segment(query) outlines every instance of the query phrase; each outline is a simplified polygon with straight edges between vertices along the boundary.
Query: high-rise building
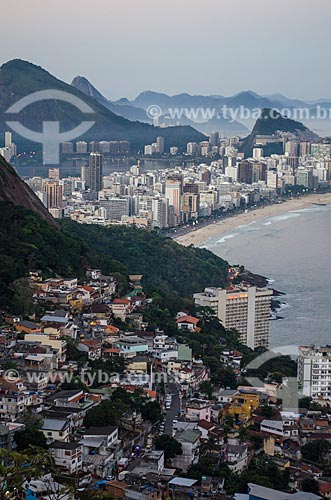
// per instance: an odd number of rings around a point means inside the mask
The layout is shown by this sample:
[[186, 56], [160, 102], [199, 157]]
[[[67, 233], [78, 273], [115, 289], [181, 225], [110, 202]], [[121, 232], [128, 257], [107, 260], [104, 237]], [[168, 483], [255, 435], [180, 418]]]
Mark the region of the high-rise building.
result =
[[267, 187], [271, 188], [276, 190], [278, 187], [278, 175], [277, 170], [268, 170], [266, 173], [266, 181]]
[[238, 176], [238, 168], [235, 166], [226, 166], [225, 169], [225, 175], [230, 178], [231, 178], [232, 182], [237, 182]]
[[177, 180], [171, 179], [167, 179], [166, 181], [165, 192], [165, 196], [169, 201], [169, 205], [174, 207], [174, 213], [175, 217], [180, 217], [181, 195], [181, 182]]
[[302, 157], [306, 156], [310, 154], [310, 142], [306, 141], [305, 142], [301, 142], [300, 145], [299, 152], [299, 156]]
[[253, 158], [259, 160], [262, 158], [263, 154], [263, 148], [259, 147], [254, 147], [253, 150]]
[[286, 154], [292, 157], [296, 157], [299, 156], [299, 142], [297, 141], [287, 141], [285, 145], [285, 154]]
[[154, 198], [152, 201], [152, 206], [153, 220], [154, 226], [159, 228], [162, 229], [168, 227], [168, 213], [169, 201], [165, 198]]
[[260, 162], [255, 162], [253, 166], [253, 174], [254, 174], [256, 178], [254, 180], [255, 182], [262, 181], [266, 181], [267, 164]]
[[181, 210], [185, 215], [187, 220], [198, 217], [199, 201], [199, 195], [192, 193], [186, 192], [188, 193], [183, 193], [181, 200]]
[[86, 183], [88, 188], [93, 192], [98, 192], [102, 190], [103, 162], [103, 156], [99, 153], [90, 153], [89, 158], [89, 164], [86, 170]]
[[82, 154], [88, 153], [87, 152], [87, 142], [83, 141], [77, 141], [76, 144], [76, 152]]
[[157, 143], [158, 153], [163, 155], [165, 147], [164, 137], [159, 136], [156, 141]]
[[306, 187], [308, 189], [313, 189], [314, 182], [312, 170], [303, 168], [304, 167], [299, 167], [296, 173], [296, 184], [299, 185]]
[[274, 291], [265, 288], [261, 289], [251, 286], [238, 285], [235, 289], [207, 288], [201, 293], [194, 294], [195, 304], [199, 306], [207, 306], [213, 309], [215, 313], [226, 329], [234, 329], [239, 333], [241, 342], [251, 348], [254, 349], [261, 346], [269, 349], [269, 327], [271, 299]]
[[198, 184], [194, 183], [190, 183], [186, 182], [183, 187], [183, 192], [186, 193], [193, 193], [198, 194], [199, 192], [199, 188]]
[[5, 134], [5, 147], [10, 148], [11, 148], [12, 144], [12, 133], [10, 131], [6, 131]]
[[101, 153], [110, 153], [110, 142], [108, 141], [100, 141], [99, 144], [98, 151]]
[[106, 210], [106, 216], [108, 220], [114, 220], [121, 221], [122, 216], [130, 216], [130, 197], [115, 197], [104, 200], [100, 200], [100, 206]]
[[252, 163], [246, 160], [245, 160], [238, 162], [238, 182], [248, 184], [252, 184], [253, 176], [253, 167]]
[[47, 199], [46, 205], [48, 209], [60, 209], [62, 208], [63, 196], [63, 190], [61, 185], [59, 185], [58, 181], [47, 181], [43, 183], [43, 191], [46, 193]]
[[299, 347], [299, 351], [297, 376], [299, 385], [303, 395], [313, 398], [321, 397], [324, 399], [331, 399], [331, 346], [321, 347], [309, 346]]
[[194, 142], [191, 142], [187, 143], [187, 154], [189, 155], [193, 155], [197, 154], [199, 150], [199, 146], [198, 143]]
[[61, 150], [63, 154], [73, 154], [73, 143], [71, 142], [63, 142], [61, 146]]
[[220, 143], [220, 135], [218, 131], [213, 131], [215, 132], [211, 132], [209, 142], [211, 147], [216, 146], [218, 147]]
[[86, 165], [82, 165], [81, 168], [81, 173], [80, 178], [82, 182], [86, 183], [87, 171], [88, 167]]
[[201, 141], [199, 144], [200, 155], [201, 154], [203, 156], [208, 156], [210, 147], [209, 141]]
[[48, 178], [52, 180], [59, 181], [60, 177], [60, 172], [59, 168], [50, 168], [48, 171]]

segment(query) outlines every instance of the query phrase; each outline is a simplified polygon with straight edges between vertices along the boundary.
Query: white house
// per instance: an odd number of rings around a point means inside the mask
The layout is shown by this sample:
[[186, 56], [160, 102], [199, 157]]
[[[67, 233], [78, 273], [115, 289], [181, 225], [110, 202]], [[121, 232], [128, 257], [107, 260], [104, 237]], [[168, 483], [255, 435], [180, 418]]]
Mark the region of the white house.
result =
[[82, 445], [76, 442], [74, 443], [58, 441], [54, 441], [49, 447], [51, 455], [54, 458], [55, 466], [69, 471], [70, 473], [74, 473], [82, 469], [82, 464], [83, 450]]

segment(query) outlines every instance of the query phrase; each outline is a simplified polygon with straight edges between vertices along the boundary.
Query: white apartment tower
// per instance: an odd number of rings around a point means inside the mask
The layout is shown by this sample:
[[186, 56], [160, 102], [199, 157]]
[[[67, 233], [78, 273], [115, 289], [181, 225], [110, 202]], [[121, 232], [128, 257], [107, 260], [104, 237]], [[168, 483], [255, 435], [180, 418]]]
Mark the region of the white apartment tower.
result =
[[303, 395], [313, 398], [321, 397], [325, 399], [331, 399], [331, 346], [319, 347], [313, 345], [299, 347], [298, 368], [298, 382]]
[[5, 147], [10, 148], [12, 147], [12, 133], [10, 131], [6, 131], [5, 134]]
[[241, 342], [251, 348], [254, 349], [261, 346], [267, 348], [269, 347], [269, 327], [271, 299], [274, 291], [264, 288], [261, 289], [253, 286], [246, 286], [240, 285], [236, 289], [206, 288], [204, 292], [195, 294], [194, 295], [195, 304], [199, 306], [207, 306], [213, 309], [220, 320], [226, 329], [234, 329], [239, 333]]

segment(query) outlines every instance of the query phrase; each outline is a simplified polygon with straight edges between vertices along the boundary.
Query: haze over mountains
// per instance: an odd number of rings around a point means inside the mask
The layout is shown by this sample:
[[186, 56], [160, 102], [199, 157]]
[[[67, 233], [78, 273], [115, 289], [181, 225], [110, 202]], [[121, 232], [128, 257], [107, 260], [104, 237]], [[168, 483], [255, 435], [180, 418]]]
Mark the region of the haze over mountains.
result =
[[[262, 96], [250, 91], [245, 91], [230, 97], [219, 95], [206, 96], [183, 93], [172, 96], [162, 93], [147, 91], [142, 92], [132, 101], [123, 98], [114, 102], [107, 99], [85, 77], [75, 77], [70, 85], [58, 79], [42, 68], [26, 61], [16, 59], [3, 64], [0, 68], [0, 134], [9, 129], [6, 120], [18, 120], [18, 115], [5, 114], [7, 109], [22, 98], [37, 91], [48, 89], [61, 90], [76, 96], [92, 107], [95, 113], [87, 116], [95, 121], [95, 125], [78, 139], [87, 140], [130, 140], [132, 153], [143, 150], [144, 145], [153, 143], [160, 134], [164, 137], [166, 151], [172, 146], [178, 146], [183, 152], [188, 142], [201, 142], [213, 131], [218, 131], [226, 137], [238, 135], [242, 137], [248, 136], [256, 121], [256, 116], [249, 116], [244, 120], [240, 115], [240, 108], [253, 111], [266, 108], [279, 109], [288, 108], [289, 112], [298, 108], [306, 108], [314, 117], [318, 105], [322, 105], [326, 110], [331, 107], [331, 102], [307, 103], [278, 94], [271, 96]], [[43, 100], [26, 107], [19, 113], [19, 122], [30, 129], [40, 131], [44, 120], [59, 121], [61, 130], [71, 130], [87, 117], [72, 105], [62, 101]], [[331, 133], [330, 120], [313, 120], [298, 119], [321, 136]], [[170, 127], [155, 127], [151, 124], [152, 118], [148, 112], [150, 106], [157, 106], [160, 110], [159, 120], [161, 125], [165, 117], [170, 115]], [[14, 140], [20, 147], [32, 144], [25, 139], [14, 134]], [[228, 114], [231, 109], [239, 115]]]
[[[206, 134], [216, 130], [227, 136], [237, 135], [245, 137], [254, 126], [257, 116], [247, 116], [247, 111], [262, 110], [266, 108], [280, 111], [284, 110], [287, 115], [297, 121], [302, 121], [306, 126], [322, 136], [331, 134], [331, 99], [320, 99], [313, 102], [305, 102], [301, 100], [287, 97], [281, 94], [265, 95], [260, 95], [251, 90], [243, 91], [232, 96], [226, 97], [222, 95], [191, 95], [185, 92], [171, 96], [167, 94], [149, 90], [141, 92], [135, 99], [130, 101], [126, 98], [122, 98], [116, 101], [107, 100], [85, 77], [78, 77], [73, 78], [72, 85], [88, 95], [93, 97], [114, 112], [129, 119], [152, 123], [152, 119], [147, 113], [149, 106], [157, 106], [161, 109], [160, 122], [161, 124], [165, 117], [170, 115], [172, 124], [189, 125]], [[327, 114], [327, 118], [318, 119], [318, 111], [317, 106], [322, 106]], [[242, 114], [240, 108], [246, 109]], [[236, 114], [231, 114], [231, 108]], [[177, 116], [179, 111], [182, 117]]]

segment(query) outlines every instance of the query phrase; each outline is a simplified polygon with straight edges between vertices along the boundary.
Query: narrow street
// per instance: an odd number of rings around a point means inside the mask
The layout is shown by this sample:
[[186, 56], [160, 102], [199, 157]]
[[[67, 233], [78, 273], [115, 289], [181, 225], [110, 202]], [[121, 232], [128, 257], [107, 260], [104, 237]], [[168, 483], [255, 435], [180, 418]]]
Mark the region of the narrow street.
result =
[[175, 418], [178, 418], [180, 410], [180, 400], [177, 387], [175, 383], [167, 383], [167, 393], [172, 395], [171, 408], [166, 412], [165, 419], [165, 429], [164, 433], [172, 436], [172, 423]]

